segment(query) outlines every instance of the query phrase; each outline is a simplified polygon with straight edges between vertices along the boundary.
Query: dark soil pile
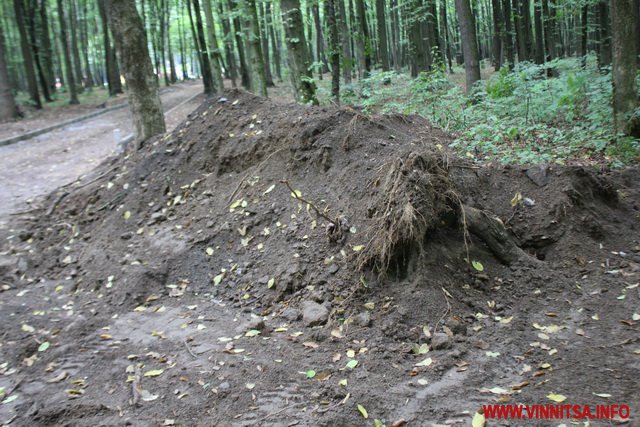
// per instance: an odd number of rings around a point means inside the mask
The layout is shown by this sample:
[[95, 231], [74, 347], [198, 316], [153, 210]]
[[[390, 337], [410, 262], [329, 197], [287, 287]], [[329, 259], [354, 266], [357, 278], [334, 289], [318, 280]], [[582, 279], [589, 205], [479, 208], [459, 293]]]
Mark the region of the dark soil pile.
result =
[[[470, 424], [470, 418], [483, 403], [551, 403], [549, 393], [563, 394], [570, 404], [624, 403], [640, 411], [637, 382], [640, 369], [637, 317], [639, 310], [638, 171], [610, 172], [558, 166], [515, 168], [473, 164], [448, 152], [449, 137], [416, 116], [366, 116], [354, 110], [281, 105], [240, 92], [227, 92], [225, 100], [205, 103], [174, 131], [101, 166], [93, 175], [50, 196], [39, 215], [22, 223], [8, 240], [2, 268], [6, 285], [0, 310], [5, 326], [0, 357], [5, 393], [19, 396], [0, 408], [0, 414], [29, 425], [286, 425], [374, 425], [374, 418], [388, 425], [406, 419], [411, 425]], [[357, 405], [369, 411], [366, 420]]]

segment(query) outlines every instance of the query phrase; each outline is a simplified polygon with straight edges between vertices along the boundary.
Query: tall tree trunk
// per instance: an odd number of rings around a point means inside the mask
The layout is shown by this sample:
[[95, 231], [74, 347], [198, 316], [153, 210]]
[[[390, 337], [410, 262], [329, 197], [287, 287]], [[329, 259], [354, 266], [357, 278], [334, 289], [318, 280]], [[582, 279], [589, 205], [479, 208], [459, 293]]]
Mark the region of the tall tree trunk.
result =
[[637, 116], [630, 117], [638, 106], [638, 99], [636, 78], [637, 72], [636, 64], [637, 46], [635, 35], [633, 0], [611, 0], [611, 12], [613, 36], [613, 68], [612, 72], [613, 90], [613, 107], [615, 128], [619, 131], [635, 137], [640, 137], [640, 127]]
[[338, 9], [340, 17], [340, 32], [344, 35], [341, 37], [342, 53], [342, 75], [345, 85], [349, 86], [352, 82], [352, 77], [353, 61], [351, 53], [350, 38], [350, 32], [348, 26], [346, 11], [344, 0], [337, 0], [338, 4]]
[[199, 0], [188, 0], [193, 7], [193, 13], [195, 16], [195, 22], [197, 41], [198, 57], [200, 61], [200, 65], [202, 72], [204, 87], [204, 92], [206, 95], [211, 96], [218, 92], [212, 73], [211, 66], [209, 59], [202, 20]]
[[452, 72], [452, 61], [451, 40], [448, 26], [447, 21], [447, 8], [446, 1], [442, 1], [440, 4], [440, 16], [441, 34], [443, 34], [443, 41], [448, 67], [449, 72]]
[[456, 0], [456, 8], [459, 21], [460, 31], [464, 58], [465, 70], [466, 89], [467, 93], [471, 90], [475, 82], [481, 80], [477, 43], [476, 31], [473, 22], [469, 0]]
[[547, 60], [552, 60], [557, 58], [556, 41], [556, 15], [555, 6], [552, 0], [542, 0], [542, 2], [544, 21], [545, 43], [546, 48]]
[[169, 58], [170, 70], [170, 83], [175, 84], [178, 80], [175, 63], [175, 59], [173, 54], [171, 38], [170, 30], [171, 14], [171, 8], [169, 2], [165, 2], [166, 12], [166, 27], [167, 49], [167, 53]]
[[358, 27], [356, 37], [358, 37], [362, 46], [363, 61], [360, 65], [363, 77], [366, 78], [370, 75], [371, 69], [372, 48], [367, 21], [366, 10], [364, 0], [355, 0], [356, 11]]
[[503, 12], [503, 19], [504, 17], [503, 26], [504, 31], [503, 34], [503, 41], [502, 43], [505, 56], [505, 60], [508, 62], [510, 70], [514, 68], [515, 60], [515, 55], [513, 41], [513, 31], [511, 15], [511, 0], [502, 0]]
[[388, 71], [390, 67], [389, 63], [388, 42], [387, 38], [386, 15], [386, 4], [385, 0], [376, 0], [377, 31], [379, 52], [383, 72], [384, 71]]
[[53, 100], [50, 95], [49, 88], [49, 83], [40, 60], [40, 51], [37, 25], [36, 21], [37, 15], [37, 4], [34, 0], [30, 2], [24, 2], [27, 8], [25, 11], [25, 19], [27, 26], [30, 43], [38, 78], [42, 92], [46, 102], [52, 102]]
[[167, 0], [160, 0], [160, 4], [158, 8], [159, 23], [158, 21], [159, 29], [158, 42], [157, 44], [160, 55], [160, 59], [162, 72], [164, 79], [165, 86], [170, 86], [171, 82], [169, 73], [167, 72], [166, 63], [165, 41], [166, 39], [166, 23], [167, 19], [166, 14], [166, 4]]
[[584, 5], [581, 10], [581, 14], [580, 41], [580, 55], [578, 55], [582, 57], [582, 67], [585, 68], [586, 66], [587, 45], [588, 41], [588, 6]]
[[[268, 11], [265, 13], [264, 9], [262, 4], [258, 4], [257, 6], [260, 13], [258, 14], [260, 21], [260, 30], [264, 68], [266, 83], [267, 87], [274, 87], [275, 85], [273, 79], [271, 68], [269, 46], [269, 33], [267, 19], [268, 21]], [[269, 3], [267, 2], [266, 6], [269, 6]]]
[[318, 60], [321, 64], [318, 71], [320, 80], [322, 80], [322, 74], [328, 72], [327, 59], [325, 54], [324, 45], [324, 37], [321, 23], [320, 19], [319, 4], [319, 0], [313, 0], [312, 5], [312, 10], [315, 29], [315, 35], [316, 49]]
[[521, 0], [519, 5], [520, 9], [519, 13], [520, 15], [523, 32], [525, 51], [525, 55], [524, 59], [530, 60], [534, 60], [533, 43], [532, 31], [531, 18], [531, 5], [530, 0]]
[[327, 24], [329, 28], [329, 58], [331, 67], [332, 79], [332, 96], [335, 102], [339, 104], [340, 100], [340, 44], [338, 28], [336, 17], [335, 0], [326, 0], [326, 10]]
[[149, 55], [146, 36], [141, 18], [136, 9], [135, 0], [106, 0], [106, 8], [109, 24], [113, 33], [121, 64], [127, 85], [128, 98], [136, 133], [137, 144], [154, 136], [165, 132], [166, 128], [157, 83]]
[[281, 60], [279, 39], [276, 34], [275, 27], [274, 12], [271, 6], [271, 2], [267, 1], [266, 4], [267, 27], [269, 32], [270, 40], [274, 58], [275, 72], [277, 78], [281, 83], [282, 79]]
[[300, 102], [307, 103], [318, 104], [315, 92], [315, 85], [310, 68], [311, 63], [304, 31], [304, 27], [299, 0], [281, 0], [282, 16], [290, 70], [290, 76], [296, 99]]
[[600, 67], [611, 65], [611, 41], [608, 3], [606, 0], [602, 0], [598, 3], [599, 19], [599, 30], [598, 63]]
[[79, 33], [80, 39], [80, 43], [83, 53], [82, 57], [84, 64], [86, 77], [87, 86], [91, 88], [91, 87], [95, 85], [95, 81], [91, 69], [89, 58], [88, 22], [87, 5], [87, 0], [81, 0], [82, 8], [82, 19], [79, 18], [78, 24], [80, 25]]
[[[240, 64], [240, 70], [242, 86], [249, 90], [251, 84], [248, 66], [246, 61], [244, 43], [242, 39], [242, 34], [243, 30], [237, 13], [245, 13], [239, 7], [236, 13], [233, 13], [233, 23], [236, 45], [238, 52], [238, 56]], [[228, 3], [230, 12], [234, 12], [235, 9], [232, 2], [234, 0], [228, 0]]]
[[214, 19], [212, 10], [210, 0], [203, 0], [204, 9], [207, 28], [208, 43], [209, 47], [210, 61], [212, 69], [212, 76], [215, 88], [219, 92], [224, 89], [223, 76], [222, 78], [221, 56], [217, 38], [215, 32]]
[[50, 92], [52, 94], [56, 92], [56, 79], [53, 62], [53, 52], [49, 30], [49, 24], [47, 10], [47, 0], [39, 0], [39, 8], [41, 31], [40, 38], [42, 47], [41, 51], [41, 55], [44, 69]]
[[249, 57], [251, 64], [249, 68], [251, 87], [252, 92], [258, 95], [267, 97], [267, 89], [264, 62], [262, 52], [262, 48], [260, 36], [259, 24], [256, 7], [255, 0], [244, 0], [245, 6], [245, 22], [246, 24], [245, 31], [247, 42]]
[[81, 61], [77, 33], [77, 23], [78, 21], [75, 0], [70, 0], [69, 17], [71, 38], [70, 42], [74, 71], [75, 81], [78, 86], [78, 92], [83, 93], [83, 83], [84, 77], [82, 72]]
[[102, 22], [105, 59], [107, 78], [108, 88], [110, 96], [114, 96], [123, 92], [115, 51], [110, 42], [109, 31], [106, 14], [105, 3], [106, 0], [98, 0], [98, 6], [100, 17]]
[[225, 14], [224, 7], [222, 2], [218, 2], [219, 12], [222, 24], [224, 38], [225, 54], [228, 66], [227, 73], [227, 77], [231, 80], [233, 89], [237, 87], [236, 80], [238, 76], [238, 72], [234, 50], [234, 39], [231, 33], [231, 24], [228, 18], [227, 14]]
[[538, 64], [543, 64], [545, 61], [544, 38], [543, 30], [542, 17], [542, 0], [534, 0], [534, 14], [535, 36], [535, 62]]
[[39, 92], [34, 61], [26, 28], [25, 19], [25, 14], [24, 5], [22, 0], [14, 0], [15, 17], [20, 37], [20, 42], [24, 65], [26, 73], [28, 88], [31, 99], [33, 102], [36, 109], [41, 109], [42, 105]]
[[494, 33], [492, 55], [494, 68], [496, 71], [500, 69], [502, 64], [501, 62], [502, 56], [502, 41], [504, 38], [504, 24], [500, 0], [492, 0], [492, 12], [494, 28]]
[[57, 0], [58, 13], [60, 28], [60, 36], [64, 60], [64, 68], [66, 72], [66, 82], [70, 97], [70, 104], [80, 104], [77, 95], [77, 86], [75, 80], [74, 72], [67, 33], [67, 26], [63, 3], [63, 0]]
[[18, 117], [18, 112], [12, 90], [11, 89], [5, 56], [5, 43], [2, 23], [0, 20], [0, 121], [4, 121], [10, 119]]
[[[190, 79], [189, 78], [187, 63], [188, 58], [186, 52], [186, 43], [185, 41], [186, 37], [183, 24], [180, 18], [178, 22], [179, 24], [179, 46], [181, 62], [181, 67], [183, 79], [184, 80]], [[184, 14], [181, 15], [184, 16]]]

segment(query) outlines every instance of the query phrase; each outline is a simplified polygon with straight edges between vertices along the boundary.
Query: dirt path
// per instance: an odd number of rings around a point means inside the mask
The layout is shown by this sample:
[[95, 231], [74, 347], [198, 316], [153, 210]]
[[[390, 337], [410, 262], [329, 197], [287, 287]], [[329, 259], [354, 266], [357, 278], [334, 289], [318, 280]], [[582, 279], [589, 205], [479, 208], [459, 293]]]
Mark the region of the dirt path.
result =
[[[10, 213], [22, 209], [24, 203], [29, 204], [38, 197], [46, 194], [88, 172], [118, 149], [118, 141], [132, 133], [133, 128], [128, 107], [97, 117], [61, 128], [32, 139], [0, 148], [0, 181], [2, 188], [0, 195], [0, 227], [6, 222], [6, 216]], [[201, 81], [176, 85], [164, 91], [161, 96], [165, 112], [171, 111], [166, 117], [168, 129], [172, 129], [186, 117], [202, 100], [197, 98], [185, 104], [182, 103], [202, 91]]]

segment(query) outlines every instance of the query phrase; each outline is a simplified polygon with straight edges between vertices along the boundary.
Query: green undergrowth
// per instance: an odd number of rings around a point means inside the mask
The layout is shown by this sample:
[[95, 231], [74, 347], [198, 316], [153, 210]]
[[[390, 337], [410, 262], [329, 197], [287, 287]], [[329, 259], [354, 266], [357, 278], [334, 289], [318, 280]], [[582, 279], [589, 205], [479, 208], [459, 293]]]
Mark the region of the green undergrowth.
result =
[[513, 71], [503, 68], [486, 80], [480, 81], [466, 96], [455, 75], [448, 75], [441, 66], [414, 79], [405, 74], [393, 72], [378, 72], [360, 82], [358, 91], [350, 90], [343, 93], [343, 102], [359, 105], [371, 112], [418, 114], [427, 118], [435, 125], [455, 135], [455, 142], [450, 145], [461, 154], [473, 158], [519, 164], [550, 162], [560, 163], [593, 162], [618, 167], [640, 159], [640, 141], [615, 135], [611, 105], [611, 84], [610, 69], [597, 69], [593, 58], [585, 70], [581, 68], [580, 59], [553, 60], [543, 65], [520, 63]]

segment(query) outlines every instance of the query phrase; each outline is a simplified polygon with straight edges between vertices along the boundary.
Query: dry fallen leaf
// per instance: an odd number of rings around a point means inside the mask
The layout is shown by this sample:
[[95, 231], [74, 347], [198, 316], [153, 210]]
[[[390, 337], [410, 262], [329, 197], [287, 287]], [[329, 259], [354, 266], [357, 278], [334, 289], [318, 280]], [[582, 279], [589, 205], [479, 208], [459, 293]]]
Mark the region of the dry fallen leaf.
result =
[[564, 402], [567, 398], [567, 397], [561, 394], [551, 393], [546, 396], [546, 397], [551, 400], [558, 403]]

